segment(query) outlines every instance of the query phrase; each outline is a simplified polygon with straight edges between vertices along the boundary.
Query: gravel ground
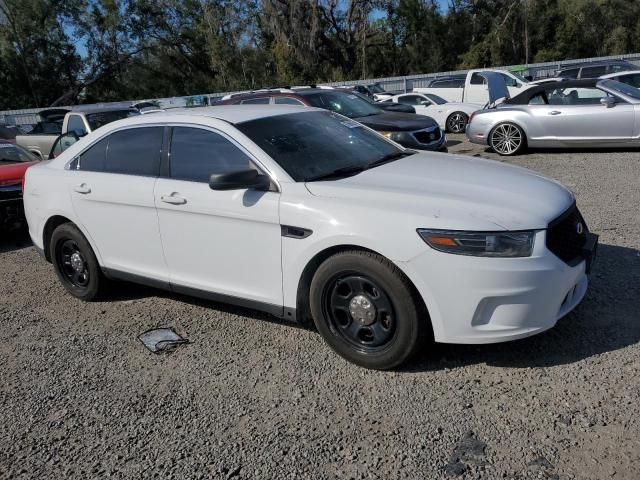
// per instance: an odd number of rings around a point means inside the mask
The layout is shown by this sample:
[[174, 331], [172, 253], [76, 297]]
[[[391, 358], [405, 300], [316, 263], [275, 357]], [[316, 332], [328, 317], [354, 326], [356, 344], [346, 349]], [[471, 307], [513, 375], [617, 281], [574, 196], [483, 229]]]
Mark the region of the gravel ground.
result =
[[[0, 478], [211, 478], [230, 479], [340, 478], [413, 479], [452, 478], [487, 479], [637, 479], [640, 466], [640, 344], [640, 151], [622, 152], [534, 152], [507, 160], [557, 178], [577, 193], [578, 202], [592, 230], [600, 234], [601, 244], [589, 294], [581, 305], [553, 329], [536, 337], [512, 343], [482, 346], [425, 345], [424, 354], [405, 369], [394, 372], [365, 371], [334, 355], [314, 331], [296, 327], [259, 313], [124, 284], [115, 297], [103, 303], [84, 304], [63, 293], [50, 265], [40, 260], [24, 235], [3, 235], [0, 245], [0, 276], [3, 292], [0, 301]], [[171, 326], [192, 341], [171, 354], [153, 355], [136, 339], [140, 333], [155, 326]], [[465, 143], [463, 136], [450, 136], [451, 151], [496, 158], [482, 148]]]

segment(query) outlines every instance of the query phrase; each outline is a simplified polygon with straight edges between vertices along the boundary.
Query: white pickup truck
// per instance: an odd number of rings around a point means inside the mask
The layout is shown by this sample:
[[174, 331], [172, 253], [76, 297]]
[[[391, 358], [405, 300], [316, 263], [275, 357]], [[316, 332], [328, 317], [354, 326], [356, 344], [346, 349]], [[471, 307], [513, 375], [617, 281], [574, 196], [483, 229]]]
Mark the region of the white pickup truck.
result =
[[486, 104], [489, 99], [488, 89], [485, 79], [479, 74], [482, 72], [496, 72], [503, 76], [510, 95], [512, 97], [536, 83], [529, 82], [522, 77], [509, 71], [499, 70], [479, 69], [481, 70], [470, 70], [467, 74], [463, 87], [417, 87], [412, 90], [416, 93], [433, 94], [443, 98], [450, 102], [473, 103]]
[[16, 143], [42, 159], [47, 159], [56, 140], [60, 135], [71, 133], [81, 137], [108, 123], [134, 115], [140, 114], [137, 110], [120, 106], [116, 107], [84, 107], [80, 106], [69, 109], [61, 108], [46, 109], [38, 113], [41, 119], [30, 133], [16, 136]]

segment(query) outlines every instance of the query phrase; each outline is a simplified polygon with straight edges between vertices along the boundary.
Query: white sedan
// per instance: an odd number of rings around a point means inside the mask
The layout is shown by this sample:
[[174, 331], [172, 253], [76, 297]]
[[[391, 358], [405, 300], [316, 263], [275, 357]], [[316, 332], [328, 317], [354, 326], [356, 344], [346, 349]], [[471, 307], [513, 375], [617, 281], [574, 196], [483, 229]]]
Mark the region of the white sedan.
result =
[[452, 133], [464, 133], [468, 120], [472, 113], [483, 108], [483, 104], [450, 102], [434, 94], [424, 93], [407, 93], [393, 96], [383, 102], [388, 102], [399, 103], [413, 106], [417, 114], [425, 115], [433, 118], [444, 131]]
[[426, 339], [452, 343], [488, 343], [518, 339], [544, 331], [579, 304], [587, 290], [588, 274], [597, 236], [589, 233], [569, 190], [537, 173], [492, 161], [405, 149], [370, 129], [334, 112], [304, 107], [251, 105], [172, 110], [113, 122], [87, 135], [54, 159], [27, 169], [24, 200], [30, 235], [38, 251], [52, 264], [60, 282], [70, 294], [87, 302], [101, 297], [109, 280], [126, 280], [265, 311], [287, 320], [313, 321], [325, 341], [344, 358], [368, 368], [387, 369], [400, 365], [414, 353], [429, 347]]

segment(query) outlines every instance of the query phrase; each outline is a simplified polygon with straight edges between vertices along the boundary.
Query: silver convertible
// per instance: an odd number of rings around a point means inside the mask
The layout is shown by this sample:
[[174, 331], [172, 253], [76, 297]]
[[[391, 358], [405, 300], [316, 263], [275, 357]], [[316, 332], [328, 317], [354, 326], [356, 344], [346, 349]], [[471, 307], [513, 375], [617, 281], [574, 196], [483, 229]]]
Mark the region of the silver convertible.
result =
[[597, 148], [640, 146], [640, 90], [617, 81], [604, 79], [564, 80], [533, 86], [512, 98], [508, 98], [508, 91], [495, 79], [488, 79], [488, 87], [493, 105], [473, 114], [465, 132], [471, 142], [488, 145], [500, 155], [515, 155], [527, 147], [538, 148]]

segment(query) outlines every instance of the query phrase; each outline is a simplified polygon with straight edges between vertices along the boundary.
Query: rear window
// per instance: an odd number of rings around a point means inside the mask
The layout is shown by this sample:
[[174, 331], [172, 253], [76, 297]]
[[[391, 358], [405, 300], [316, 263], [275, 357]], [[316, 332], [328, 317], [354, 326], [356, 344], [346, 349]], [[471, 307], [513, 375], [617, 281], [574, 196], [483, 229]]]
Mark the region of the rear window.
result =
[[0, 143], [0, 165], [11, 163], [33, 162], [39, 160], [34, 155], [18, 146], [12, 144], [6, 143]]
[[118, 110], [103, 112], [87, 114], [86, 117], [88, 123], [92, 131], [96, 130], [102, 126], [115, 121], [133, 116], [140, 115], [137, 111], [126, 109], [124, 110]]

